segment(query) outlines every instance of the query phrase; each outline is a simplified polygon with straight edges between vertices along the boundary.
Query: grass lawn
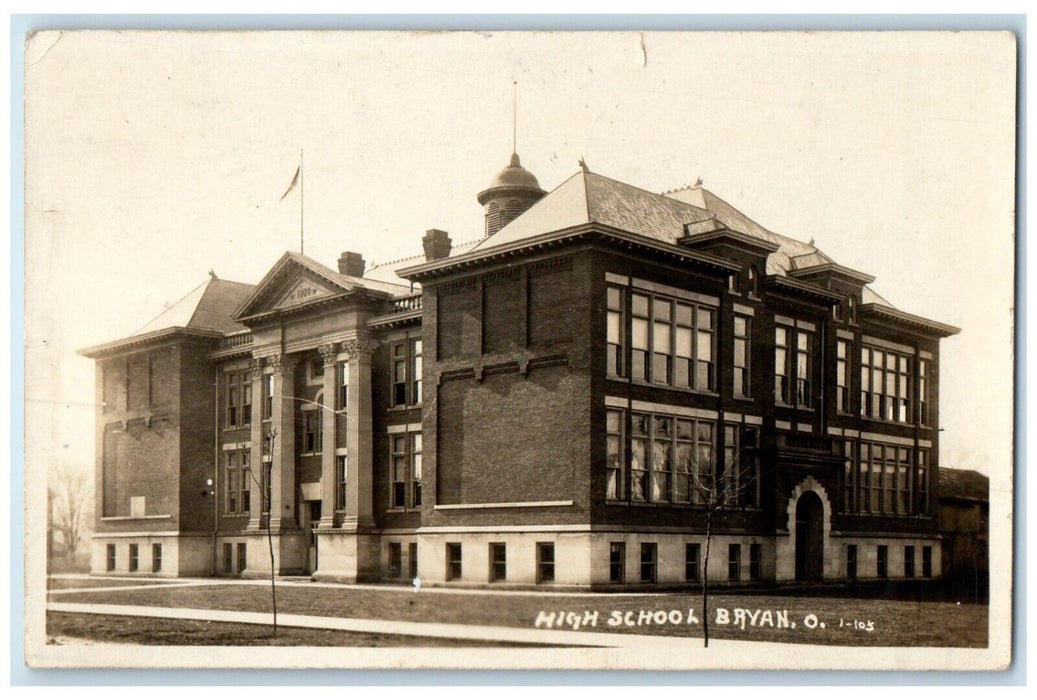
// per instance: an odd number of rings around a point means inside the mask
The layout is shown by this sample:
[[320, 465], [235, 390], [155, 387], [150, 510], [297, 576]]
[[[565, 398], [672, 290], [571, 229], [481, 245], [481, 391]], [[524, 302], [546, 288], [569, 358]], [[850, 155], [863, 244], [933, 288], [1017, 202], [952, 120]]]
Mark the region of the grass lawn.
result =
[[296, 628], [281, 628], [275, 638], [270, 627], [251, 624], [112, 616], [64, 613], [48, 613], [47, 620], [48, 643], [61, 644], [74, 644], [94, 642], [152, 645], [255, 646], [416, 647], [474, 647], [491, 646], [516, 647], [525, 645], [431, 638], [424, 637]]
[[[277, 590], [278, 612], [309, 615], [523, 627], [533, 627], [540, 613], [576, 613], [581, 621], [597, 612], [596, 625], [580, 625], [587, 631], [702, 637], [702, 624], [686, 624], [689, 607], [701, 619], [701, 595], [678, 593], [649, 596], [600, 595], [547, 597], [534, 595], [478, 595], [393, 589], [377, 590], [282, 585]], [[775, 595], [754, 591], [750, 593], [722, 592], [710, 596], [710, 629], [712, 638], [838, 645], [986, 647], [988, 606], [964, 603], [870, 598]], [[63, 602], [105, 603], [271, 612], [269, 586], [232, 584], [171, 588], [159, 587], [124, 591], [71, 593], [54, 598]], [[754, 612], [768, 609], [775, 624], [786, 610], [789, 627], [766, 626], [767, 616]], [[716, 622], [721, 608], [727, 611], [730, 623], [724, 626]], [[747, 610], [744, 627], [737, 625], [736, 608]], [[633, 626], [608, 624], [615, 619], [633, 621]], [[552, 629], [574, 629], [571, 625], [558, 626], [557, 621]], [[681, 623], [671, 622], [679, 611]]]

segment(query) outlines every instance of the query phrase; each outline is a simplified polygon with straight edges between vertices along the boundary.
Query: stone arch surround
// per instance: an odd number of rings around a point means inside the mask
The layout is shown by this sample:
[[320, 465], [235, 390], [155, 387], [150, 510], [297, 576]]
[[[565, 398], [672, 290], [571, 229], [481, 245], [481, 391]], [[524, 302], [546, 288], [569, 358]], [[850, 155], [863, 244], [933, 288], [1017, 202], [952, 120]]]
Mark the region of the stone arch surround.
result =
[[775, 570], [777, 581], [795, 581], [796, 508], [800, 497], [808, 491], [814, 492], [821, 499], [823, 511], [822, 526], [822, 544], [824, 553], [823, 568], [823, 578], [827, 580], [837, 577], [837, 563], [834, 552], [830, 544], [832, 506], [826, 490], [813, 476], [807, 476], [793, 489], [786, 506], [786, 526], [787, 534], [777, 536], [775, 546], [776, 565]]

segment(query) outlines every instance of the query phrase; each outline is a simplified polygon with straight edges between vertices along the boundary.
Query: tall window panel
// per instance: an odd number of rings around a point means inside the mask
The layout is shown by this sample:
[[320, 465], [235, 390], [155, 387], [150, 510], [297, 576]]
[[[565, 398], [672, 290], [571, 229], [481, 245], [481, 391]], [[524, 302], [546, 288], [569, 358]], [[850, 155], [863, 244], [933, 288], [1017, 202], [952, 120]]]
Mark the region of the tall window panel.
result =
[[811, 364], [812, 334], [801, 329], [796, 330], [796, 351], [795, 355], [796, 381], [795, 403], [799, 406], [810, 406], [812, 402], [812, 379]]
[[606, 499], [618, 499], [623, 497], [623, 481], [622, 477], [624, 461], [623, 454], [624, 420], [624, 413], [620, 410], [607, 410], [606, 415]]
[[733, 390], [735, 397], [750, 398], [750, 340], [751, 318], [747, 316], [735, 314], [733, 325], [733, 365], [734, 375]]
[[422, 476], [422, 433], [417, 431], [394, 433], [390, 434], [390, 474], [391, 478], [390, 495], [390, 509], [415, 508], [421, 506], [422, 490], [421, 486]]
[[636, 380], [647, 380], [649, 376], [649, 298], [641, 294], [633, 294], [631, 306], [631, 377]]
[[930, 476], [929, 449], [918, 449], [916, 457], [916, 479], [915, 483], [916, 503], [916, 512], [920, 514], [928, 514], [929, 510], [929, 490]]
[[929, 379], [930, 373], [930, 361], [921, 358], [918, 362], [918, 404], [919, 422], [923, 425], [930, 425]]
[[624, 288], [609, 286], [607, 292], [607, 374], [625, 378], [624, 357], [624, 337], [625, 333], [624, 312]]
[[262, 414], [264, 419], [269, 419], [272, 417], [273, 397], [273, 374], [264, 374], [262, 379], [263, 395], [263, 410]]
[[349, 390], [349, 369], [348, 362], [343, 361], [338, 363], [337, 369], [338, 387], [338, 404], [337, 409], [344, 410], [348, 408]]
[[780, 326], [775, 329], [775, 401], [779, 403], [789, 405], [792, 398], [791, 383], [789, 367], [789, 337], [791, 333], [789, 329]]
[[417, 405], [421, 403], [422, 399], [422, 341], [419, 339], [413, 339], [410, 343], [410, 354], [411, 354], [409, 367], [410, 385], [410, 400], [412, 405]]
[[836, 368], [836, 407], [839, 412], [844, 413], [850, 413], [849, 365], [850, 347], [849, 341], [843, 340], [838, 340], [837, 345]]
[[392, 406], [404, 406], [408, 404], [407, 395], [407, 343], [400, 343], [392, 344]]
[[345, 510], [347, 502], [348, 466], [348, 460], [347, 455], [336, 455], [336, 508], [340, 510]]

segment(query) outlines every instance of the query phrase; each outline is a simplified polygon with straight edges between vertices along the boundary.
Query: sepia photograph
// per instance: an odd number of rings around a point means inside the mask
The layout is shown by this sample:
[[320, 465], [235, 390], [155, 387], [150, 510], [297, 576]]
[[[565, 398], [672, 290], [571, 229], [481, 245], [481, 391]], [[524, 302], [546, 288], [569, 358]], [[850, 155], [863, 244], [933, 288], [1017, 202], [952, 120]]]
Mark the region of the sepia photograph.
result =
[[25, 655], [31, 668], [697, 669], [1002, 670], [1012, 661], [1013, 421], [1017, 44], [1011, 32], [425, 31], [42, 31], [25, 39]]

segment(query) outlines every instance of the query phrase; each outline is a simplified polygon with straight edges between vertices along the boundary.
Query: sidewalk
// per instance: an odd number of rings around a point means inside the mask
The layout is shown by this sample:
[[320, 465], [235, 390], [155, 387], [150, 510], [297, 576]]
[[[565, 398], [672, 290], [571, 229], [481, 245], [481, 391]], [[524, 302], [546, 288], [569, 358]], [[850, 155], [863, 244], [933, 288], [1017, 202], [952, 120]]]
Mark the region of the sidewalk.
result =
[[[456, 639], [486, 642], [512, 642], [560, 646], [635, 648], [656, 647], [702, 649], [702, 639], [601, 632], [588, 632], [527, 628], [326, 617], [291, 614], [278, 614], [278, 626], [384, 634]], [[269, 613], [106, 604], [90, 604], [49, 602], [47, 611], [74, 613], [225, 622], [270, 625], [273, 619]]]

